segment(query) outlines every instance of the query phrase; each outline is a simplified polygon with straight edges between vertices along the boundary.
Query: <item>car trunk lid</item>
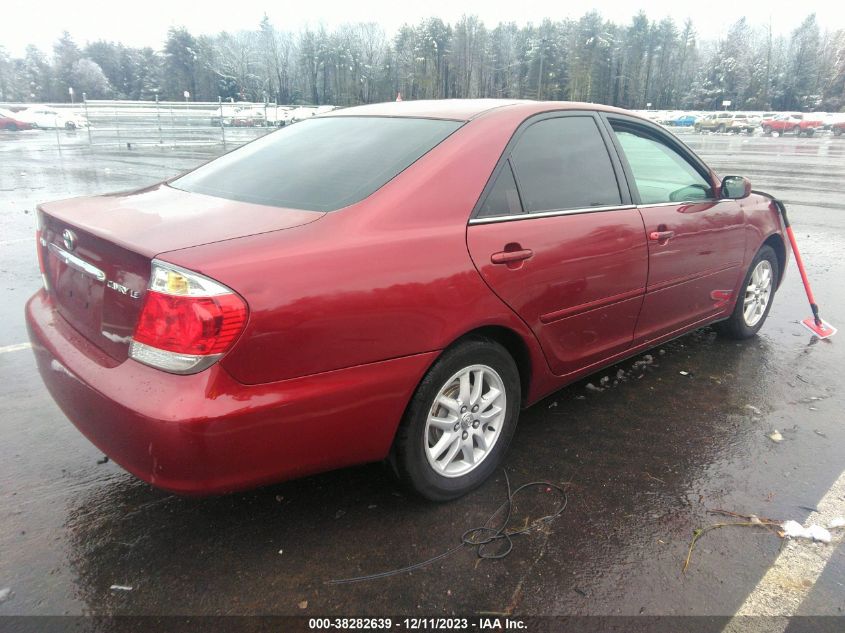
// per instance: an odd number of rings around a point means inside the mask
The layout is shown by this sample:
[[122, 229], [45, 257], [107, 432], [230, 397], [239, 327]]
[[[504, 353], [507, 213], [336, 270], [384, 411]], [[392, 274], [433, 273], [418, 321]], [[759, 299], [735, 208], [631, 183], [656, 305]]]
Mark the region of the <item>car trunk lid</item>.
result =
[[68, 200], [41, 205], [41, 254], [49, 291], [59, 313], [81, 334], [115, 360], [125, 360], [150, 276], [151, 260], [161, 253], [267, 232], [290, 228], [317, 220], [324, 213], [284, 209], [231, 201], [178, 190], [162, 185], [134, 193]]

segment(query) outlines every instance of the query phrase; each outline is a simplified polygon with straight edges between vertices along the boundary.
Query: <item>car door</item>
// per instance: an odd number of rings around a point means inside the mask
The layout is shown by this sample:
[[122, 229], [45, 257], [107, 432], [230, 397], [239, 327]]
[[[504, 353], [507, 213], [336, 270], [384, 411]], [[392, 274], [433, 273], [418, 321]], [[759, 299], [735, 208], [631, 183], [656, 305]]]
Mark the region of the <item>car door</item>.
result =
[[44, 128], [48, 128], [55, 127], [54, 117], [52, 117], [49, 110], [40, 109], [35, 112], [36, 118], [36, 122], [38, 126]]
[[617, 155], [608, 149], [611, 138], [596, 114], [589, 112], [552, 113], [528, 120], [517, 130], [483, 193], [467, 229], [468, 248], [475, 265], [492, 290], [526, 322], [536, 334], [552, 371], [559, 375], [568, 374], [630, 347], [645, 288], [647, 272], [647, 247], [642, 220], [625, 187], [620, 186], [622, 174]]
[[653, 339], [708, 319], [728, 310], [742, 271], [745, 248], [745, 219], [741, 204], [737, 200], [719, 199], [713, 176], [707, 167], [675, 138], [655, 126], [621, 115], [607, 115], [605, 119], [613, 133], [634, 199], [642, 216], [648, 238], [649, 268], [646, 291], [635, 335], [636, 342]]

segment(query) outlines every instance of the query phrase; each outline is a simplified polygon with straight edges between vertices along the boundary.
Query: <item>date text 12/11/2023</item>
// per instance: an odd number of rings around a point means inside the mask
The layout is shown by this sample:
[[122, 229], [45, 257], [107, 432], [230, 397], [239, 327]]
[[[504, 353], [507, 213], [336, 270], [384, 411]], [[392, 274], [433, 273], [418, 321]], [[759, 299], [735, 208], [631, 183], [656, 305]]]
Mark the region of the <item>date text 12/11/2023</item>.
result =
[[371, 631], [396, 629], [403, 630], [438, 630], [461, 631], [484, 630], [527, 630], [526, 622], [520, 619], [507, 617], [445, 618], [403, 618], [399, 619], [383, 618], [310, 618], [307, 626], [311, 630], [356, 630]]

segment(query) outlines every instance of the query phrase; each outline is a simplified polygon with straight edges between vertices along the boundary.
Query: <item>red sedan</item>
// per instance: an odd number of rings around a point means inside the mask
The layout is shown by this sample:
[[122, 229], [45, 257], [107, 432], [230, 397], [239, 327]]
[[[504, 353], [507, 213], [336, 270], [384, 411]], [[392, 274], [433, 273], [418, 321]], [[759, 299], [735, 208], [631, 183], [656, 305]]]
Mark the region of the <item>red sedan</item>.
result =
[[714, 321], [733, 338], [751, 337], [763, 326], [788, 258], [780, 218], [770, 198], [751, 193], [749, 181], [736, 175], [720, 179], [676, 137], [627, 111], [588, 104], [481, 100], [391, 103], [344, 109], [284, 128], [174, 179], [128, 194], [73, 199], [40, 206], [37, 245], [45, 286], [27, 303], [26, 317], [41, 376], [71, 422], [118, 464], [155, 486], [182, 493], [219, 493], [385, 458], [413, 488], [430, 499], [452, 499], [480, 484], [499, 465], [515, 430], [520, 410], [575, 379]]
[[32, 125], [29, 123], [21, 120], [11, 111], [6, 109], [0, 108], [0, 129], [10, 131], [27, 130], [32, 129]]

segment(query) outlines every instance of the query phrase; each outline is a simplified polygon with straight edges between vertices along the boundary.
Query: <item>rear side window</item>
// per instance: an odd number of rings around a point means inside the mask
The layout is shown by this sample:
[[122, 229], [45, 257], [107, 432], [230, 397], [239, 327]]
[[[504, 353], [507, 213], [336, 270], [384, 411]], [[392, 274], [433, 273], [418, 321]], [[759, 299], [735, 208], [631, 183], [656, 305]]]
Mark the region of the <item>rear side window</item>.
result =
[[506, 161], [486, 199], [479, 210], [478, 217], [489, 217], [518, 214], [523, 212], [518, 192], [509, 160]]
[[317, 211], [333, 211], [366, 198], [429, 151], [462, 125], [456, 121], [408, 118], [361, 117], [327, 117], [303, 121], [273, 133], [229, 153], [171, 182], [171, 186], [182, 190], [250, 203]]
[[621, 197], [609, 155], [596, 123], [591, 116], [569, 116], [542, 120], [533, 124], [523, 132], [510, 156], [524, 207], [527, 212], [535, 212], [621, 205]]

